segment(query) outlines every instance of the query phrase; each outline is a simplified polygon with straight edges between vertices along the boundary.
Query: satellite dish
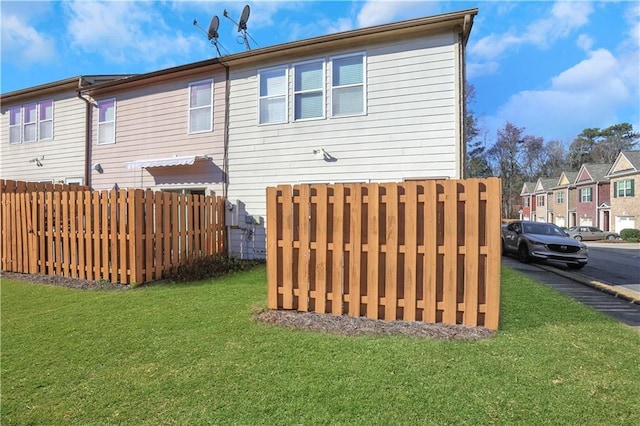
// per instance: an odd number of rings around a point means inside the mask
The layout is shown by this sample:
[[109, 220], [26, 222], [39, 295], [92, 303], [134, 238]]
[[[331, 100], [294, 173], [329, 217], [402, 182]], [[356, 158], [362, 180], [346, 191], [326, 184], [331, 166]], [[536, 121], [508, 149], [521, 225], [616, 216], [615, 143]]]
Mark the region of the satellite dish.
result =
[[208, 39], [210, 40], [219, 38], [218, 37], [218, 30], [220, 22], [218, 16], [214, 15], [211, 20], [208, 30]]
[[223, 16], [227, 18], [233, 22], [238, 28], [238, 32], [242, 32], [242, 40], [240, 43], [244, 42], [246, 49], [249, 50], [251, 49], [247, 37], [249, 37], [255, 42], [251, 36], [247, 32], [247, 23], [250, 13], [250, 9], [249, 5], [245, 5], [241, 14], [239, 22], [237, 23], [230, 18], [226, 9], [224, 11]]
[[238, 33], [242, 30], [246, 31], [247, 30], [247, 26], [246, 24], [248, 20], [250, 13], [250, 9], [249, 5], [245, 5], [241, 14], [240, 20], [238, 24]]

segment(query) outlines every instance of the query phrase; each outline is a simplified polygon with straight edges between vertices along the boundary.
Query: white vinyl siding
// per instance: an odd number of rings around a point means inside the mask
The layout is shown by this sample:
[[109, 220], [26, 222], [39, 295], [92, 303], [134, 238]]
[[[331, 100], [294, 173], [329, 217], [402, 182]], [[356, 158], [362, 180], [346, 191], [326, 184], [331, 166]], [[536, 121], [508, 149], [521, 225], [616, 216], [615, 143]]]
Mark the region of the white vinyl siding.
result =
[[294, 120], [300, 120], [318, 118], [324, 118], [325, 114], [324, 73], [324, 60], [297, 64], [293, 65], [294, 83]]
[[116, 106], [116, 102], [115, 97], [111, 99], [103, 100], [98, 102], [98, 143], [99, 145], [115, 143], [115, 128]]
[[[285, 65], [280, 59], [265, 64], [257, 72], [255, 66], [233, 67], [230, 74], [230, 95], [232, 100], [229, 112], [229, 168], [232, 172], [228, 190], [228, 199], [241, 201], [248, 214], [265, 216], [265, 187], [300, 182], [397, 182], [405, 179], [438, 177], [461, 178], [458, 160], [461, 151], [457, 130], [459, 85], [457, 39], [453, 33], [428, 35], [412, 40], [392, 40], [382, 43], [359, 45], [360, 58], [363, 62], [363, 97], [366, 102], [364, 113], [334, 117], [332, 111], [332, 59], [355, 56], [353, 50], [315, 52], [292, 61], [289, 70], [296, 64], [324, 60], [325, 72], [325, 119], [293, 120], [294, 102], [289, 102], [285, 113], [286, 97], [294, 94], [294, 78], [286, 79]], [[281, 81], [287, 83], [280, 93], [283, 121], [276, 125], [264, 125], [263, 91], [265, 70], [280, 70]], [[263, 247], [263, 230], [256, 227], [253, 241], [242, 240], [243, 256], [261, 256]], [[243, 230], [232, 230], [230, 234], [230, 251], [238, 256]], [[329, 154], [329, 158], [314, 154], [320, 147]]]
[[283, 123], [287, 122], [287, 70], [284, 66], [276, 68], [258, 71], [259, 87], [259, 115], [258, 120], [259, 124]]
[[358, 115], [365, 113], [365, 101], [366, 97], [365, 88], [365, 68], [366, 56], [360, 52], [359, 54], [346, 56], [338, 56], [331, 58], [332, 80], [332, 116]]
[[[40, 98], [37, 93], [30, 99], [19, 104], [3, 105], [2, 122], [0, 138], [4, 143], [0, 144], [0, 179], [7, 179], [38, 182], [48, 180], [58, 183], [68, 177], [82, 177], [85, 172], [84, 168], [86, 143], [86, 103], [77, 97], [75, 86], [72, 90], [55, 91]], [[38, 103], [38, 142], [22, 143], [22, 111], [24, 106], [31, 103]], [[93, 108], [96, 114], [94, 130], [97, 129], [97, 108]], [[37, 162], [30, 161], [37, 158], [43, 166], [38, 168]], [[96, 141], [97, 134], [91, 139]]]
[[203, 81], [195, 82], [189, 84], [189, 133], [209, 132], [213, 130], [213, 80], [209, 79]]

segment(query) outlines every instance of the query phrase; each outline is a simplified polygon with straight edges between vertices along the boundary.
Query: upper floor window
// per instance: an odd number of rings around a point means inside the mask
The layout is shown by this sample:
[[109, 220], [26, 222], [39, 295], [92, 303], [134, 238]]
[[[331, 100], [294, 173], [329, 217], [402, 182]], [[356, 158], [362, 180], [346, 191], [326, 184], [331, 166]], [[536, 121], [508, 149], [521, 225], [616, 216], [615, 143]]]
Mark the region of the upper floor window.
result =
[[545, 196], [543, 195], [538, 195], [537, 198], [537, 206], [541, 207], [545, 205]]
[[116, 99], [106, 99], [98, 102], [98, 144], [110, 144], [115, 143], [115, 128], [116, 106]]
[[32, 142], [37, 140], [37, 103], [33, 103], [24, 106], [23, 127], [23, 142]]
[[189, 133], [194, 133], [212, 131], [213, 127], [213, 79], [201, 81], [189, 84]]
[[48, 100], [37, 103], [32, 103], [20, 106], [10, 108], [9, 113], [9, 143], [34, 142], [40, 140], [53, 139], [53, 100]]
[[563, 204], [564, 202], [564, 192], [562, 191], [560, 191], [556, 193], [556, 203], [559, 204]]
[[50, 100], [39, 103], [39, 139], [43, 140], [46, 139], [53, 139], [53, 102], [54, 101]]
[[614, 184], [614, 197], [634, 197], [634, 180], [632, 179], [627, 180], [619, 181]]
[[332, 116], [337, 116], [363, 114], [365, 113], [365, 87], [364, 83], [365, 67], [365, 54], [357, 54], [355, 55], [335, 57], [331, 59], [332, 67]]
[[279, 123], [283, 123], [287, 121], [287, 69], [283, 67], [258, 71], [259, 81], [259, 124]]
[[325, 109], [324, 104], [324, 61], [317, 61], [294, 65], [294, 119], [298, 120], [314, 118], [323, 118]]
[[586, 188], [582, 188], [580, 191], [580, 202], [584, 203], [588, 202], [592, 202], [592, 189], [593, 188], [590, 187]]
[[21, 141], [22, 128], [21, 127], [22, 121], [21, 117], [22, 115], [22, 111], [21, 107], [14, 107], [9, 109], [9, 143], [20, 143]]
[[529, 207], [529, 197], [526, 197], [522, 200], [524, 200], [523, 203], [523, 204], [525, 207]]

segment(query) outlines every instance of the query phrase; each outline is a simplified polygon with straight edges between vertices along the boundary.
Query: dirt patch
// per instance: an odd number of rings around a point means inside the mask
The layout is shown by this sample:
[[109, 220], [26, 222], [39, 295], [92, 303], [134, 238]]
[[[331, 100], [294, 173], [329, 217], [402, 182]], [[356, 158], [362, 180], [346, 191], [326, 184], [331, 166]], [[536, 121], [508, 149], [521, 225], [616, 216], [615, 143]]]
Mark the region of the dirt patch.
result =
[[43, 284], [52, 285], [78, 289], [108, 289], [125, 290], [131, 288], [131, 286], [103, 281], [96, 281], [65, 277], [35, 274], [25, 274], [10, 272], [2, 272], [0, 276], [3, 279], [14, 279]]
[[433, 324], [419, 322], [375, 320], [361, 317], [357, 318], [344, 315], [320, 314], [305, 312], [268, 310], [255, 314], [256, 320], [266, 324], [275, 325], [292, 329], [298, 329], [349, 336], [376, 335], [395, 335], [444, 340], [478, 340], [493, 336], [496, 332], [483, 327], [473, 327], [461, 325]]

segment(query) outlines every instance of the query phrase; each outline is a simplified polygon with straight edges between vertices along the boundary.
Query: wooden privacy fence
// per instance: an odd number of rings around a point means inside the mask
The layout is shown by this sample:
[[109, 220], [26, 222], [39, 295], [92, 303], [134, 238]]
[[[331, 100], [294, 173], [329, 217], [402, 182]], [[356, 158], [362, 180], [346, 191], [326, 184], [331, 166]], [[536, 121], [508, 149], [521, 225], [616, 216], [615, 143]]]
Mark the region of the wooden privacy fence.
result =
[[420, 321], [435, 323], [463, 324], [497, 329], [499, 317], [501, 240], [500, 233], [501, 182], [497, 177], [488, 179], [411, 181], [385, 184], [285, 185], [267, 188], [267, 250], [268, 304], [270, 309], [288, 309], [340, 315], [365, 316], [374, 319]]
[[23, 273], [35, 273], [126, 284], [135, 283], [139, 284], [160, 279], [165, 271], [191, 257], [226, 253], [224, 218], [224, 199], [215, 196], [187, 195], [138, 189], [104, 191], [47, 191], [2, 193], [0, 214], [2, 226], [2, 270]]

